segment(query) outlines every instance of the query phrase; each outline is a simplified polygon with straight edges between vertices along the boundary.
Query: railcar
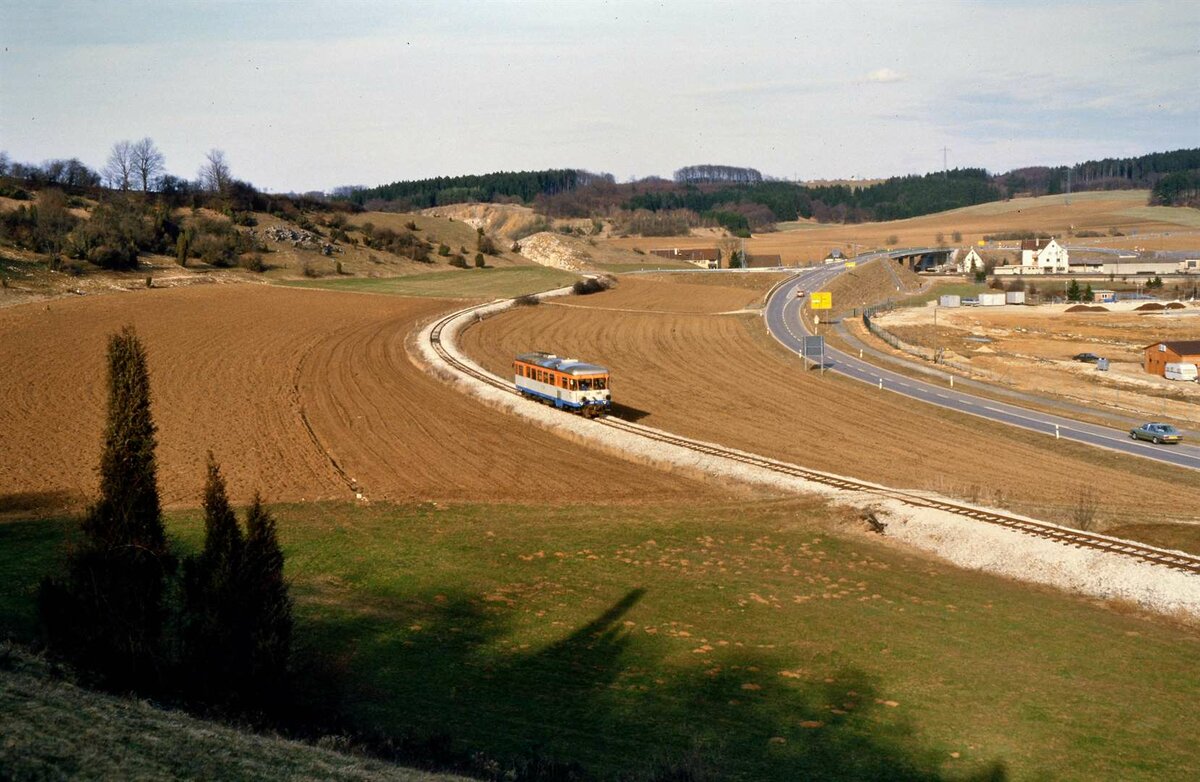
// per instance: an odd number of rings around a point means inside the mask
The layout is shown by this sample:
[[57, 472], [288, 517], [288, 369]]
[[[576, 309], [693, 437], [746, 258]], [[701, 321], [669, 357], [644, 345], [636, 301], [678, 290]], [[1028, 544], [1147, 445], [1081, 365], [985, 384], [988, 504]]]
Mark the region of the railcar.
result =
[[555, 355], [542, 352], [518, 354], [513, 363], [516, 389], [524, 396], [590, 417], [595, 417], [611, 409], [611, 397], [609, 371], [604, 367], [570, 358], [561, 358]]

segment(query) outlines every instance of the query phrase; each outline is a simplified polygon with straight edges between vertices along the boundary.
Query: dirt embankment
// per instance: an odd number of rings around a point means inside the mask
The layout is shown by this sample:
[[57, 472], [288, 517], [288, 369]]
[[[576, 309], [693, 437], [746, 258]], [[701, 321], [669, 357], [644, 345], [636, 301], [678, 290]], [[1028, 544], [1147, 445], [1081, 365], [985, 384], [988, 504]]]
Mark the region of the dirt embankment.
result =
[[[613, 371], [613, 397], [643, 423], [817, 468], [901, 487], [923, 488], [1022, 510], [1051, 519], [1067, 521], [1088, 494], [1101, 498], [1098, 516], [1104, 523], [1132, 522], [1195, 516], [1195, 510], [1179, 508], [1180, 491], [1200, 491], [1200, 476], [1096, 449], [1073, 446], [964, 415], [949, 413], [829, 374], [806, 373], [765, 335], [760, 318], [687, 312], [624, 312], [628, 303], [654, 304], [688, 296], [669, 282], [643, 281], [641, 285], [589, 296], [587, 307], [537, 306], [503, 313], [465, 331], [462, 346], [491, 370], [504, 375], [512, 355], [534, 347], [602, 363]], [[710, 302], [709, 313], [725, 310], [731, 300]], [[657, 294], [639, 288], [660, 285]]]
[[835, 317], [848, 315], [867, 306], [901, 298], [922, 288], [927, 283], [918, 275], [890, 259], [879, 259], [847, 270], [832, 281], [826, 289], [831, 293], [832, 313]]
[[152, 290], [15, 307], [0, 311], [0, 400], [0, 512], [23, 513], [77, 504], [94, 492], [105, 405], [104, 355], [107, 335], [131, 322], [148, 349], [155, 419], [159, 429], [158, 470], [165, 503], [190, 506], [199, 502], [206, 449], [212, 449], [224, 468], [232, 496], [241, 502], [258, 488], [270, 502], [354, 497], [345, 479], [353, 479], [369, 499], [507, 500], [557, 502], [646, 500], [720, 495], [722, 491], [603, 456], [490, 411], [412, 365], [404, 343], [418, 322], [448, 307], [445, 302], [255, 286], [217, 286], [174, 290]]

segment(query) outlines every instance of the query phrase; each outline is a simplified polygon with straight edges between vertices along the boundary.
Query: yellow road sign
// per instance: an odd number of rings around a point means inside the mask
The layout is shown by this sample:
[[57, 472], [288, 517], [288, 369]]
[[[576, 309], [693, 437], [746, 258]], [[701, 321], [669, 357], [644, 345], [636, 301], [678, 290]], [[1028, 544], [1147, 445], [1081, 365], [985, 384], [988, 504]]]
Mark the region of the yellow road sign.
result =
[[831, 292], [812, 292], [810, 299], [810, 307], [815, 310], [820, 309], [831, 309]]
[[848, 261], [844, 264], [846, 268], [853, 268], [857, 265], [855, 261]]

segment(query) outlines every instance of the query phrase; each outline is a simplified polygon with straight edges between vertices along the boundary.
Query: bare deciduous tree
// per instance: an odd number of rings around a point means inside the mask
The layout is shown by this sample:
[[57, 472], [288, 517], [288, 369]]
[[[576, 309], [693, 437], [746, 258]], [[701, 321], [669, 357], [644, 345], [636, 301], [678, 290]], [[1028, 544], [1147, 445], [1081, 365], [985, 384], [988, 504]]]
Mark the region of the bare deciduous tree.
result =
[[130, 189], [134, 173], [133, 162], [133, 145], [127, 139], [114, 143], [103, 173], [110, 186], [126, 191]]
[[199, 180], [202, 188], [211, 192], [222, 193], [226, 191], [232, 179], [229, 166], [225, 158], [225, 153], [221, 150], [213, 148], [205, 156], [205, 160], [199, 171]]
[[165, 161], [164, 156], [149, 137], [145, 137], [131, 146], [133, 172], [140, 181], [142, 191], [148, 192], [158, 177], [165, 169]]

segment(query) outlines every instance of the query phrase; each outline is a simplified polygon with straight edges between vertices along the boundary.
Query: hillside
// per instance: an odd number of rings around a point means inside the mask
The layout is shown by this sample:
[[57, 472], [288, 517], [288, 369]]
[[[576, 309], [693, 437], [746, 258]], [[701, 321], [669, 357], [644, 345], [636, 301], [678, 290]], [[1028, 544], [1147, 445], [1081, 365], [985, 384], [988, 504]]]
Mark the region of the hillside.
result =
[[[834, 247], [852, 255], [874, 248], [931, 246], [941, 241], [953, 246], [967, 246], [992, 235], [1022, 231], [1048, 232], [1073, 246], [1082, 244], [1120, 248], [1156, 250], [1200, 249], [1200, 211], [1183, 207], [1146, 207], [1148, 191], [1135, 191], [1109, 191], [1023, 198], [994, 202], [903, 220], [842, 225], [807, 221], [784, 224], [779, 232], [756, 234], [745, 242], [748, 254], [780, 254], [786, 264], [819, 262]], [[715, 247], [712, 237], [672, 237], [671, 244], [680, 248]], [[616, 237], [607, 241], [619, 247], [633, 247], [648, 241], [640, 237]], [[955, 240], [954, 232], [961, 233], [961, 240]]]
[[237, 780], [297, 779], [343, 780], [347, 782], [455, 782], [463, 777], [430, 773], [276, 737], [258, 735], [156, 707], [145, 701], [119, 698], [83, 689], [52, 675], [48, 664], [8, 644], [0, 646], [0, 757], [0, 778], [11, 780], [206, 779]]

